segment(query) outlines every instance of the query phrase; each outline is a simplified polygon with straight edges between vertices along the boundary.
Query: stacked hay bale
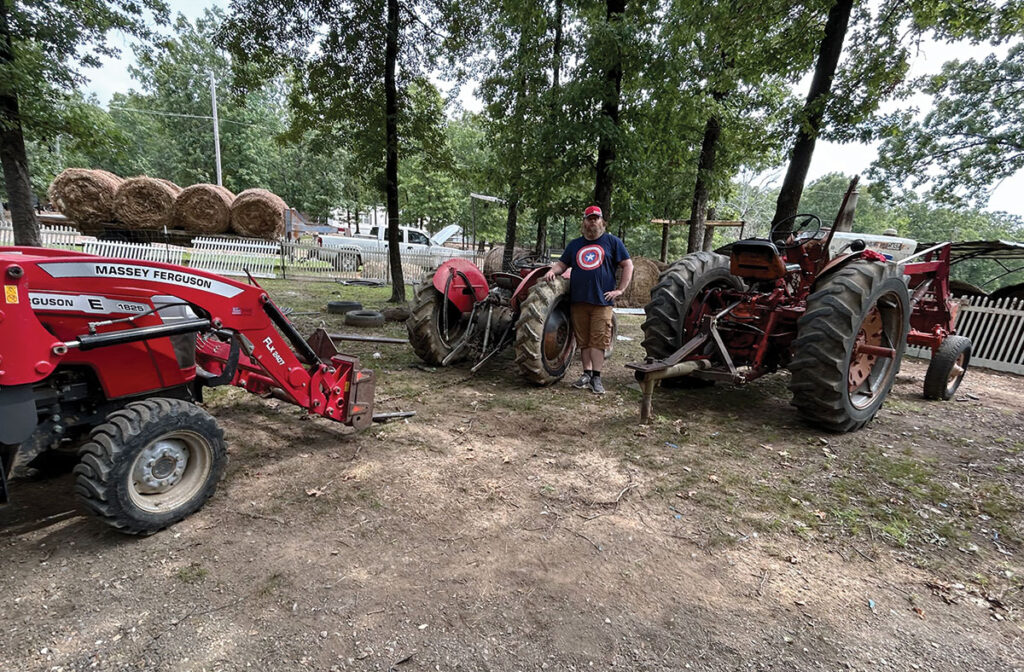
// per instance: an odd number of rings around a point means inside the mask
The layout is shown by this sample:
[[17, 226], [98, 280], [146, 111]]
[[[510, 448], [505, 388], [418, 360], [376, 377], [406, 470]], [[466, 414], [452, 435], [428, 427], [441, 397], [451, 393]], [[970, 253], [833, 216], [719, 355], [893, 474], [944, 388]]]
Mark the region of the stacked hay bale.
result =
[[117, 190], [123, 182], [122, 178], [106, 171], [75, 168], [67, 168], [54, 179], [48, 191], [49, 199], [62, 214], [85, 229], [95, 230], [115, 218], [115, 203]]
[[140, 176], [124, 180], [118, 188], [115, 196], [114, 213], [118, 220], [129, 227], [142, 230], [153, 230], [172, 225], [175, 200], [182, 190], [179, 186], [167, 180]]
[[[486, 275], [507, 270], [502, 268], [502, 263], [504, 252], [504, 245], [495, 245], [484, 257], [482, 272]], [[525, 248], [515, 247], [513, 251], [513, 260], [518, 259], [532, 255], [532, 251]]]
[[[650, 292], [657, 284], [661, 271], [660, 262], [645, 257], [632, 257], [634, 268], [632, 279], [624, 294], [615, 303], [616, 307], [635, 308], [643, 308], [650, 300]], [[616, 271], [616, 281], [620, 279], [621, 271]]]
[[231, 208], [236, 197], [232, 192], [221, 186], [206, 183], [193, 185], [181, 191], [175, 201], [173, 211], [173, 226], [198, 234], [219, 234], [227, 232], [231, 223]]
[[285, 234], [285, 216], [286, 204], [280, 197], [264, 189], [247, 189], [238, 195], [231, 206], [231, 228], [239, 235], [274, 240]]

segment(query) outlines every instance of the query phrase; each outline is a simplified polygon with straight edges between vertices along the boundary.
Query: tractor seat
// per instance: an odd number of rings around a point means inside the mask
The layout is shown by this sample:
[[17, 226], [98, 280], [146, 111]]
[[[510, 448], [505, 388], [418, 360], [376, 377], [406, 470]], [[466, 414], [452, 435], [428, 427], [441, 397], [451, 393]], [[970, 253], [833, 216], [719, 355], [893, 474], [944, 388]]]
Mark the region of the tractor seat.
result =
[[746, 279], [765, 280], [774, 280], [784, 277], [787, 271], [786, 265], [775, 244], [767, 240], [749, 239], [735, 242], [732, 246], [730, 257], [730, 272], [735, 276]]
[[497, 272], [492, 275], [491, 278], [495, 286], [512, 291], [516, 289], [522, 281], [522, 277], [516, 274], [501, 272]]

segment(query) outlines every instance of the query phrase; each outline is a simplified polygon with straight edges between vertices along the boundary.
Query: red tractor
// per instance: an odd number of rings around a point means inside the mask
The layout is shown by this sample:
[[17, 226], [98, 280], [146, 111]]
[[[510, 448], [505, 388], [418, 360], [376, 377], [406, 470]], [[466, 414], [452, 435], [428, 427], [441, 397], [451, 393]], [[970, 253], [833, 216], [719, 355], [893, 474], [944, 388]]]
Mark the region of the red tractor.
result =
[[682, 387], [697, 387], [725, 380], [739, 385], [782, 368], [790, 369], [793, 404], [805, 420], [831, 432], [859, 430], [875, 416], [895, 381], [907, 343], [932, 347], [933, 354], [924, 389], [929, 398], [950, 399], [963, 377], [970, 357], [970, 340], [952, 334], [957, 305], [949, 296], [949, 244], [938, 245], [911, 257], [896, 259], [891, 251], [911, 252], [916, 242], [876, 235], [870, 245], [858, 234], [837, 233], [841, 219], [852, 216], [855, 182], [847, 193], [834, 226], [825, 230], [815, 215], [797, 215], [773, 225], [768, 239], [751, 239], [734, 242], [728, 256], [704, 251], [688, 255], [664, 271], [645, 309], [644, 335], [645, 361], [626, 365], [634, 370], [643, 392], [641, 420], [649, 420], [654, 384], [659, 380]]
[[305, 408], [310, 412], [361, 430], [373, 420], [374, 372], [360, 368], [356, 358], [339, 355], [322, 329], [307, 343], [260, 286], [243, 284], [208, 273], [162, 263], [105, 258], [60, 250], [0, 247], [0, 281], [5, 289], [0, 307], [0, 504], [8, 500], [7, 475], [55, 454], [77, 454], [75, 490], [87, 508], [105, 522], [125, 533], [151, 534], [197, 511], [213, 493], [228, 460], [222, 431], [212, 417], [197, 405], [204, 387], [231, 384], [261, 395], [272, 395]]
[[471, 369], [474, 373], [489, 359], [510, 345], [514, 345], [516, 366], [524, 378], [537, 385], [548, 385], [562, 379], [571, 363], [576, 349], [569, 311], [568, 273], [552, 282], [540, 281], [550, 265], [530, 257], [515, 261], [516, 273], [496, 272], [486, 278], [477, 266], [465, 259], [452, 259], [441, 264], [417, 290], [411, 315], [407, 322], [410, 343], [418, 356], [429, 364], [445, 366], [468, 359], [476, 362]]

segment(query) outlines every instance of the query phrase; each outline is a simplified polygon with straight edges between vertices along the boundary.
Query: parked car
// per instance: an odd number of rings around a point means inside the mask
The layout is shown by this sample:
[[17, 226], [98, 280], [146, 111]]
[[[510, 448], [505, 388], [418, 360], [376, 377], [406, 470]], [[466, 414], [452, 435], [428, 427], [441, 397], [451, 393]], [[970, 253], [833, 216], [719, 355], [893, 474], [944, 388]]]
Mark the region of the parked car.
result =
[[[371, 226], [368, 236], [355, 236], [323, 235], [317, 237], [317, 244], [324, 248], [338, 248], [336, 263], [338, 270], [350, 271], [358, 268], [364, 263], [364, 256], [371, 254], [386, 254], [389, 248], [386, 226]], [[402, 255], [415, 255], [423, 257], [429, 265], [435, 265], [454, 256], [460, 256], [460, 250], [445, 247], [444, 243], [453, 236], [461, 231], [461, 227], [454, 224], [443, 228], [432, 236], [425, 230], [412, 227], [400, 227], [400, 251]]]

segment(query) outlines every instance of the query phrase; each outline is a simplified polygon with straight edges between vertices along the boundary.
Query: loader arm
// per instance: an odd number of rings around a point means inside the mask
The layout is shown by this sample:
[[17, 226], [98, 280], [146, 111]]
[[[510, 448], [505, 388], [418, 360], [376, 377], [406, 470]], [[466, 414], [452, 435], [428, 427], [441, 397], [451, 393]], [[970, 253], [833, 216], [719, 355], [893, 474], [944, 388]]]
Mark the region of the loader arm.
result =
[[[304, 340], [261, 287], [238, 282], [211, 273], [158, 262], [106, 258], [69, 251], [26, 247], [1, 247], [0, 252], [0, 278], [5, 288], [0, 310], [0, 391], [23, 389], [42, 380], [81, 351], [142, 342], [140, 358], [174, 357], [169, 335], [197, 333], [194, 365], [184, 367], [184, 377], [207, 384], [232, 384], [257, 394], [273, 394], [316, 414], [361, 429], [372, 422], [373, 371], [360, 369], [357, 359], [328, 352], [323, 359]], [[171, 321], [160, 315], [169, 298], [188, 305], [193, 315]], [[130, 395], [122, 381], [107, 380], [102, 371], [96, 372], [110, 398]]]

